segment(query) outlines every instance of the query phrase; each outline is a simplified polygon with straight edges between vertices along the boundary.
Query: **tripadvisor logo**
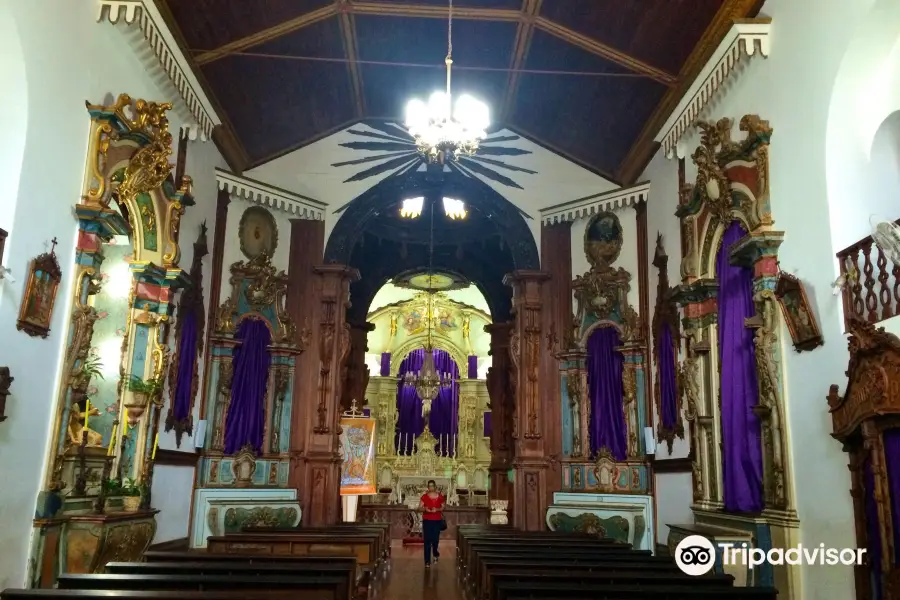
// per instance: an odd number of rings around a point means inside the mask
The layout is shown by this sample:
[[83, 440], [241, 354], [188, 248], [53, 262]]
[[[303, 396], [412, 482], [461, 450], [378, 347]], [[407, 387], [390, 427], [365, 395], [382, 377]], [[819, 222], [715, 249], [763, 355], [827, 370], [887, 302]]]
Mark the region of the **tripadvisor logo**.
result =
[[715, 564], [717, 555], [721, 556], [722, 566], [743, 565], [752, 569], [766, 563], [774, 566], [789, 565], [862, 565], [865, 561], [865, 549], [847, 548], [842, 549], [826, 548], [823, 543], [816, 547], [803, 547], [802, 544], [788, 549], [774, 548], [767, 551], [760, 548], [751, 548], [746, 542], [738, 546], [732, 543], [720, 543], [715, 545], [708, 539], [702, 536], [693, 535], [683, 539], [676, 548], [674, 560], [681, 571], [688, 575], [699, 576], [708, 573]]

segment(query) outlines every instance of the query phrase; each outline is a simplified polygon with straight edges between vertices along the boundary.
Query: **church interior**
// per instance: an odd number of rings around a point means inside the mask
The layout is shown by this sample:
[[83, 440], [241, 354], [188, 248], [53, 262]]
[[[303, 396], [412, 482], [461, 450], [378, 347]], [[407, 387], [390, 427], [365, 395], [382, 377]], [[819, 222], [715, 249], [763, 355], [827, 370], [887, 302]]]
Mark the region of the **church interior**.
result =
[[[900, 600], [900, 2], [882, 0], [0, 0], [3, 141], [0, 164], [0, 535], [0, 598], [305, 599], [660, 599]], [[422, 569], [431, 517], [422, 507], [432, 484], [442, 500], [439, 562]], [[836, 550], [836, 561], [785, 559], [791, 549]], [[691, 573], [683, 548], [710, 547], [703, 571]], [[728, 547], [765, 557], [754, 564], [729, 559]]]

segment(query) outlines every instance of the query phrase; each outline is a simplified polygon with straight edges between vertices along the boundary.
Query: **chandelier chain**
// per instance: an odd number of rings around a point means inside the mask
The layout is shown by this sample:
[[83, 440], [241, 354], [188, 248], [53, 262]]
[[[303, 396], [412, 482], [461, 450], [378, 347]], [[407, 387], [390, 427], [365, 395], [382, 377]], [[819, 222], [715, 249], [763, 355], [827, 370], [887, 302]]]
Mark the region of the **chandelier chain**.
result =
[[445, 60], [447, 71], [447, 97], [450, 98], [451, 88], [451, 77], [452, 55], [452, 34], [453, 12], [453, 0], [449, 0], [448, 5], [448, 51]]

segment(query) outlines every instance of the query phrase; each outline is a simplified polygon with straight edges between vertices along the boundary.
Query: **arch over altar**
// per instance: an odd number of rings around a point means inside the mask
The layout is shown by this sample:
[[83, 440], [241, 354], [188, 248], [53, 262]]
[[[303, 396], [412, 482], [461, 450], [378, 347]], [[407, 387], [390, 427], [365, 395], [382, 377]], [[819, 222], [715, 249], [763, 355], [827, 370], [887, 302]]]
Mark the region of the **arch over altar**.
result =
[[489, 409], [486, 382], [481, 368], [488, 359], [489, 339], [483, 328], [492, 322], [488, 314], [468, 303], [457, 301], [453, 291], [433, 294], [431, 347], [446, 353], [459, 369], [455, 452], [434, 451], [437, 440], [425, 439], [431, 432], [424, 432], [408, 445], [412, 452], [402, 452], [394, 442], [398, 424], [399, 377], [402, 363], [410, 354], [427, 346], [427, 314], [422, 312], [426, 297], [421, 292], [370, 311], [367, 321], [374, 326], [368, 339], [370, 369], [377, 368], [377, 374], [370, 375], [366, 391], [366, 407], [377, 422], [376, 468], [378, 493], [362, 499], [363, 504], [402, 505], [406, 497], [419, 497], [428, 479], [434, 479], [447, 495], [450, 506], [487, 506], [490, 457], [489, 432], [485, 427], [486, 413]]

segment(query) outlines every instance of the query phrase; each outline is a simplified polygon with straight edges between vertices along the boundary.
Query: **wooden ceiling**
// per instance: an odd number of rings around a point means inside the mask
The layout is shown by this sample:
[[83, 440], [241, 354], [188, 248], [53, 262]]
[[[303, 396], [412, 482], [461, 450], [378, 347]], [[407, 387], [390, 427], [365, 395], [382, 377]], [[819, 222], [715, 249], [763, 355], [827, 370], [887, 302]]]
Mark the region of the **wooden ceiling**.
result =
[[[454, 0], [454, 93], [469, 93], [490, 104], [494, 125], [508, 128], [615, 182], [632, 183], [656, 150], [653, 138], [735, 19], [755, 16], [763, 0]], [[225, 124], [215, 138], [233, 169], [240, 171], [267, 162], [363, 119], [401, 119], [406, 102], [413, 97], [424, 98], [444, 85], [448, 8], [445, 0], [156, 0]]]

